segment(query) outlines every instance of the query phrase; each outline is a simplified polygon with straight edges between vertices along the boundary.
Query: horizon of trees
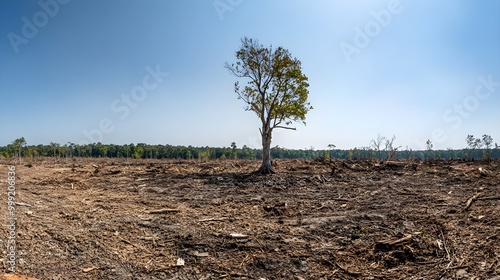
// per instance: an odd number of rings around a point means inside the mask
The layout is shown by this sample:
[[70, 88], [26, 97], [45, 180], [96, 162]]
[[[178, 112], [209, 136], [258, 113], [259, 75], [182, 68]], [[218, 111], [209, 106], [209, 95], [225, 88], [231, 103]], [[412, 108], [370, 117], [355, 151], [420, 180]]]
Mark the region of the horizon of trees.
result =
[[[151, 145], [143, 143], [121, 145], [96, 143], [85, 145], [79, 145], [69, 142], [62, 145], [53, 141], [48, 145], [28, 145], [23, 137], [15, 140], [9, 145], [0, 147], [0, 158], [7, 159], [23, 157], [28, 158], [44, 157], [67, 158], [75, 157], [102, 158], [158, 159], [193, 159], [197, 160], [232, 159], [261, 159], [262, 149], [250, 148], [245, 145], [239, 149], [234, 141], [229, 147], [204, 147], [164, 145]], [[326, 149], [291, 149], [275, 146], [271, 148], [271, 159], [313, 159], [317, 158], [334, 159], [368, 159], [381, 160], [404, 159], [500, 159], [500, 148], [495, 142], [494, 146], [490, 136], [484, 134], [482, 138], [475, 138], [469, 134], [466, 139], [467, 147], [462, 149], [433, 150], [432, 142], [428, 139], [427, 150], [413, 150], [407, 147], [403, 149], [394, 146], [395, 137], [387, 138], [381, 136], [370, 142], [370, 146], [350, 149], [336, 149], [335, 144], [329, 144]]]

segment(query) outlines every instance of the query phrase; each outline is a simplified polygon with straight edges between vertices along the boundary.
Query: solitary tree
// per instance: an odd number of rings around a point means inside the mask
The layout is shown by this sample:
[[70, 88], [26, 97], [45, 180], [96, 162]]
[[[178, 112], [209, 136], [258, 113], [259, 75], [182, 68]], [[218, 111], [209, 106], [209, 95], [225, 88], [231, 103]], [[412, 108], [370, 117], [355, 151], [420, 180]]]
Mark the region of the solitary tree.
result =
[[[469, 135], [466, 137], [467, 147], [466, 149], [467, 153], [466, 157], [469, 158], [472, 156], [472, 158], [474, 157], [473, 152], [475, 148], [476, 142], [476, 140], [473, 135]], [[468, 152], [472, 150], [471, 155]]]
[[379, 134], [376, 140], [374, 139], [372, 139], [370, 143], [370, 147], [376, 151], [377, 151], [379, 161], [380, 160], [382, 159], [382, 143], [387, 139]]
[[387, 154], [387, 160], [390, 160], [395, 158], [398, 150], [400, 147], [401, 146], [395, 147], [394, 146], [394, 142], [396, 138], [394, 135], [393, 136], [390, 140], [387, 138], [386, 137], [385, 144], [385, 150]]
[[493, 143], [493, 138], [489, 135], [484, 134], [482, 137], [482, 141], [485, 148], [484, 152], [483, 153], [483, 158], [487, 160], [490, 160], [492, 143]]
[[50, 143], [50, 144], [53, 148], [53, 155], [55, 158], [56, 154], [56, 148], [57, 150], [60, 145], [59, 143], [51, 142]]
[[432, 159], [433, 157], [433, 144], [431, 140], [429, 139], [426, 141], [426, 145], [428, 153], [428, 159]]
[[331, 153], [334, 148], [336, 148], [336, 145], [332, 144], [328, 144], [328, 146], [327, 146], [329, 150], [329, 158], [331, 161], [332, 157], [332, 153]]
[[248, 79], [247, 83], [242, 89], [238, 80], [235, 84], [235, 91], [238, 95], [247, 105], [246, 110], [255, 112], [262, 123], [260, 130], [262, 141], [262, 164], [257, 173], [264, 174], [274, 173], [270, 158], [270, 153], [272, 133], [275, 128], [296, 130], [291, 126], [292, 122], [301, 122], [305, 124], [305, 116], [312, 107], [308, 101], [308, 78], [302, 73], [301, 62], [292, 56], [288, 50], [281, 47], [274, 49], [272, 47], [266, 48], [255, 40], [244, 37], [242, 41], [241, 49], [236, 52], [237, 62], [232, 64], [226, 62], [225, 67], [230, 73], [238, 78]]
[[24, 137], [22, 137], [13, 141], [12, 144], [17, 150], [17, 153], [19, 161], [21, 161], [21, 153], [22, 147], [24, 147], [27, 143]]
[[480, 154], [479, 152], [481, 151], [479, 151], [482, 147], [483, 144], [481, 138], [476, 138], [475, 140], [474, 147], [475, 152], [476, 150], [476, 155], [479, 159], [480, 158]]
[[69, 156], [72, 157], [73, 157], [73, 151], [75, 148], [76, 144], [71, 142], [67, 142], [69, 143], [67, 144], [69, 148]]
[[235, 142], [232, 142], [231, 145], [231, 150], [232, 148], [231, 152], [232, 158], [235, 159], [237, 158], [237, 154], [236, 152], [237, 146]]

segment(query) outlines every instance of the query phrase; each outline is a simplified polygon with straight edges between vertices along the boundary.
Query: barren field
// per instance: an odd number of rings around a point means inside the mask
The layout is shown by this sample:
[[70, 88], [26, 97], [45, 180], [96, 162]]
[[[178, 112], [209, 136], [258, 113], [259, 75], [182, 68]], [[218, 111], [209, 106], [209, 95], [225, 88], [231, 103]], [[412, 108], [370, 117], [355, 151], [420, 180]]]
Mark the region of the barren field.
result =
[[[248, 175], [260, 165], [258, 161], [154, 161], [113, 159], [45, 159], [16, 165], [16, 233], [17, 273], [39, 279], [403, 279], [500, 279], [500, 161], [484, 162], [442, 161], [430, 163], [418, 162], [390, 162], [298, 160], [277, 161], [277, 174], [268, 176]], [[7, 175], [9, 163], [4, 161], [0, 166], [2, 227], [1, 234], [3, 271], [7, 273]]]

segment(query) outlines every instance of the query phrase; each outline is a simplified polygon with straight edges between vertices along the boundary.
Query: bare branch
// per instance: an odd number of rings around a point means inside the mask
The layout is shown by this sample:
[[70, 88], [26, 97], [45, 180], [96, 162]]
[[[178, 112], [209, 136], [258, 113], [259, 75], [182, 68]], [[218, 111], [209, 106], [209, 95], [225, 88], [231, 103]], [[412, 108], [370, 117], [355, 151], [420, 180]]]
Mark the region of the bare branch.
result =
[[296, 130], [296, 128], [294, 127], [289, 127], [281, 126], [278, 125], [273, 127], [274, 128], [279, 128], [292, 130]]

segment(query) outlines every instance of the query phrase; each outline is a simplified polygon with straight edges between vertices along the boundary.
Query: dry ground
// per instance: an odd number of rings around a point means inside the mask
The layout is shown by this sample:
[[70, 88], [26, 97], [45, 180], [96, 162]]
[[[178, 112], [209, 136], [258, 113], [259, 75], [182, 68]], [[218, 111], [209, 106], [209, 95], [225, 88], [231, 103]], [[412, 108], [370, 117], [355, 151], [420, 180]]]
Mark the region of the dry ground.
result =
[[[17, 272], [40, 279], [500, 279], [500, 162], [477, 162], [444, 161], [431, 163], [413, 162], [391, 162], [387, 163], [338, 161], [333, 162], [294, 160], [278, 162], [277, 174], [269, 176], [246, 175], [259, 166], [257, 161], [133, 161], [102, 159], [46, 159], [16, 165]], [[0, 212], [7, 213], [7, 174], [9, 162], [0, 163]], [[2, 228], [0, 232], [2, 251], [1, 260], [7, 273], [7, 214], [2, 214]]]

